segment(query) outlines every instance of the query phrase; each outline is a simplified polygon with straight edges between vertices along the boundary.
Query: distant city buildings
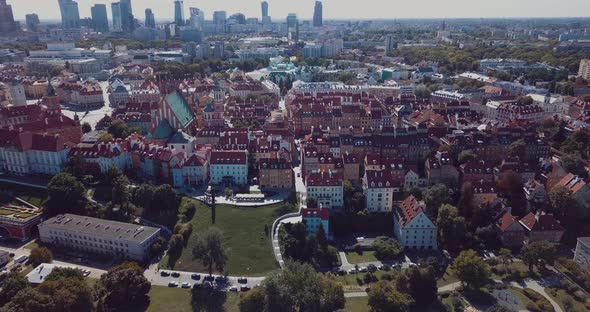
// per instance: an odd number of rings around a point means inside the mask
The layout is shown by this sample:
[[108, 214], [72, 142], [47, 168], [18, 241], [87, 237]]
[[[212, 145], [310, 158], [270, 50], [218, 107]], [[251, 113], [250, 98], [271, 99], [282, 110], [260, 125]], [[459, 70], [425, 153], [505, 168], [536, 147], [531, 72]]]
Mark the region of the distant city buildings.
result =
[[315, 27], [319, 27], [323, 26], [323, 4], [321, 0], [316, 0], [315, 3], [313, 19], [313, 26]]
[[227, 17], [226, 11], [215, 11], [213, 14], [213, 24], [217, 25], [221, 25], [225, 24]]
[[295, 42], [299, 41], [299, 22], [296, 14], [294, 13], [289, 13], [287, 17], [287, 29], [288, 39]]
[[7, 4], [5, 0], [0, 0], [0, 33], [9, 33], [13, 32], [17, 30], [18, 26], [14, 19], [12, 8], [12, 6]]
[[269, 16], [268, 14], [269, 6], [267, 1], [262, 1], [261, 4], [262, 18], [260, 19], [264, 22]]
[[91, 9], [92, 20], [93, 22], [93, 27], [96, 32], [107, 33], [109, 30], [109, 25], [107, 13], [106, 5], [102, 4], [95, 4]]
[[38, 15], [34, 13], [30, 14], [27, 14], [25, 17], [27, 28], [30, 31], [34, 32], [38, 31], [38, 27], [40, 23], [40, 21]]
[[155, 28], [156, 26], [155, 21], [155, 17], [153, 12], [152, 9], [148, 8], [145, 11], [145, 27], [151, 28]]
[[578, 77], [580, 77], [588, 81], [590, 81], [590, 59], [582, 59], [580, 62], [579, 70], [578, 73]]
[[176, 25], [182, 26], [185, 24], [184, 11], [184, 5], [182, 0], [175, 0], [174, 5], [174, 21]]
[[394, 36], [392, 35], [386, 35], [385, 40], [385, 54], [388, 55], [398, 48], [397, 47], [398, 44]]
[[195, 8], [191, 7], [189, 10], [190, 14], [190, 26], [202, 32], [205, 21], [205, 15], [204, 11], [200, 10], [199, 8]]
[[60, 8], [61, 15], [62, 27], [66, 29], [79, 28], [80, 26], [80, 18], [78, 6], [77, 2], [73, 0], [58, 0]]

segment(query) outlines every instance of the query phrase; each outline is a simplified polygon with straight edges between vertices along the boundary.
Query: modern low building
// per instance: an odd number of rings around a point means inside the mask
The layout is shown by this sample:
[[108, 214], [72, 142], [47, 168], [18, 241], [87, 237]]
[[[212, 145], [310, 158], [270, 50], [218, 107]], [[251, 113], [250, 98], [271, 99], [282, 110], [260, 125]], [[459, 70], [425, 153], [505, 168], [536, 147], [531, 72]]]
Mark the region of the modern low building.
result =
[[311, 234], [316, 235], [320, 228], [320, 224], [323, 228], [324, 232], [327, 238], [329, 235], [329, 208], [302, 208], [301, 213], [302, 219], [306, 229], [307, 234]]
[[574, 260], [582, 269], [588, 273], [590, 273], [590, 237], [580, 237], [577, 239], [577, 243], [574, 256]]
[[106, 220], [70, 214], [66, 214], [53, 217], [43, 222], [38, 225], [40, 239], [43, 243], [70, 248], [92, 253], [108, 255], [115, 257], [139, 261], [144, 261], [148, 259], [150, 249], [152, 245], [160, 235], [160, 229], [156, 228], [127, 223]]
[[425, 208], [424, 202], [420, 202], [413, 196], [408, 196], [394, 212], [394, 234], [404, 248], [414, 249], [437, 250], [437, 227], [428, 217], [424, 212]]

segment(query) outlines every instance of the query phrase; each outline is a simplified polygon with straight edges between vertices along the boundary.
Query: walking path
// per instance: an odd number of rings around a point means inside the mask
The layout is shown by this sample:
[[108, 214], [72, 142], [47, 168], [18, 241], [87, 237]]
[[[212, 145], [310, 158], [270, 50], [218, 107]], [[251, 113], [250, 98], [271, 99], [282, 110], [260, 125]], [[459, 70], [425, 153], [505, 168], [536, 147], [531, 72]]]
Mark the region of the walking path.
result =
[[[545, 291], [543, 286], [539, 284], [536, 280], [526, 280], [522, 283], [512, 282], [506, 282], [499, 280], [494, 280], [494, 282], [521, 289], [525, 288], [529, 288], [539, 293], [549, 301], [553, 307], [556, 312], [564, 312], [561, 308]], [[453, 291], [461, 287], [461, 282], [456, 282], [438, 288], [438, 292]]]

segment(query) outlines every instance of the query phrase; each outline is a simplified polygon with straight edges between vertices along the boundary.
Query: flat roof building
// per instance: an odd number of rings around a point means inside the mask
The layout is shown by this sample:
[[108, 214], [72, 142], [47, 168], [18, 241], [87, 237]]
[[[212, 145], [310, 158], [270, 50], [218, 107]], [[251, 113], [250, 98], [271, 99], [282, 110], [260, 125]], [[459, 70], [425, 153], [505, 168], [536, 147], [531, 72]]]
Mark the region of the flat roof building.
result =
[[117, 257], [139, 261], [143, 261], [147, 259], [151, 245], [153, 244], [160, 235], [160, 229], [156, 228], [127, 223], [106, 220], [70, 214], [66, 214], [53, 217], [38, 225], [40, 238], [42, 242], [50, 244], [78, 249], [87, 252], [110, 255]]

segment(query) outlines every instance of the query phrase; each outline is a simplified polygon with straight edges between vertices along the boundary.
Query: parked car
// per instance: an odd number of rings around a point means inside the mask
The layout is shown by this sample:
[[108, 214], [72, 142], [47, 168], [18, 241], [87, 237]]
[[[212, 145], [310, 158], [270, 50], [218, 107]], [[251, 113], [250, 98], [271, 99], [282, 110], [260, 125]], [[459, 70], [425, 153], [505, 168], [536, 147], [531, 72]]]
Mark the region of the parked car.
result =
[[223, 276], [217, 276], [216, 278], [215, 276], [215, 281], [219, 283], [219, 282], [223, 282], [227, 281], [227, 277]]
[[211, 282], [215, 280], [216, 279], [212, 276], [208, 275], [209, 276], [205, 276], [204, 279], [206, 281], [207, 281]]
[[191, 284], [187, 282], [183, 282], [185, 283], [182, 283], [181, 287], [184, 288], [191, 288]]
[[238, 279], [238, 283], [243, 284], [247, 284], [248, 282], [247, 278], [243, 277], [239, 278]]
[[366, 273], [368, 270], [368, 268], [366, 267], [360, 267], [359, 270], [359, 272]]
[[200, 274], [198, 274], [194, 273], [196, 274], [191, 274], [191, 279], [196, 280], [200, 280], [201, 278]]
[[356, 274], [357, 272], [357, 270], [355, 269], [350, 269], [348, 272], [348, 274]]
[[170, 273], [167, 271], [162, 271], [161, 270], [160, 275], [164, 277], [170, 276]]
[[173, 277], [180, 277], [180, 273], [176, 272], [172, 272], [171, 275]]
[[231, 286], [233, 287], [230, 287], [229, 291], [233, 292], [237, 292], [238, 290], [239, 289], [235, 286]]
[[250, 286], [246, 285], [242, 285], [244, 286], [241, 286], [240, 291], [245, 292], [245, 291], [249, 291], [251, 289]]
[[174, 287], [172, 288], [177, 287], [178, 287], [178, 283], [175, 281], [171, 281], [168, 283], [168, 287]]
[[347, 271], [342, 269], [341, 269], [337, 271], [337, 274], [341, 276], [346, 275], [347, 273]]

